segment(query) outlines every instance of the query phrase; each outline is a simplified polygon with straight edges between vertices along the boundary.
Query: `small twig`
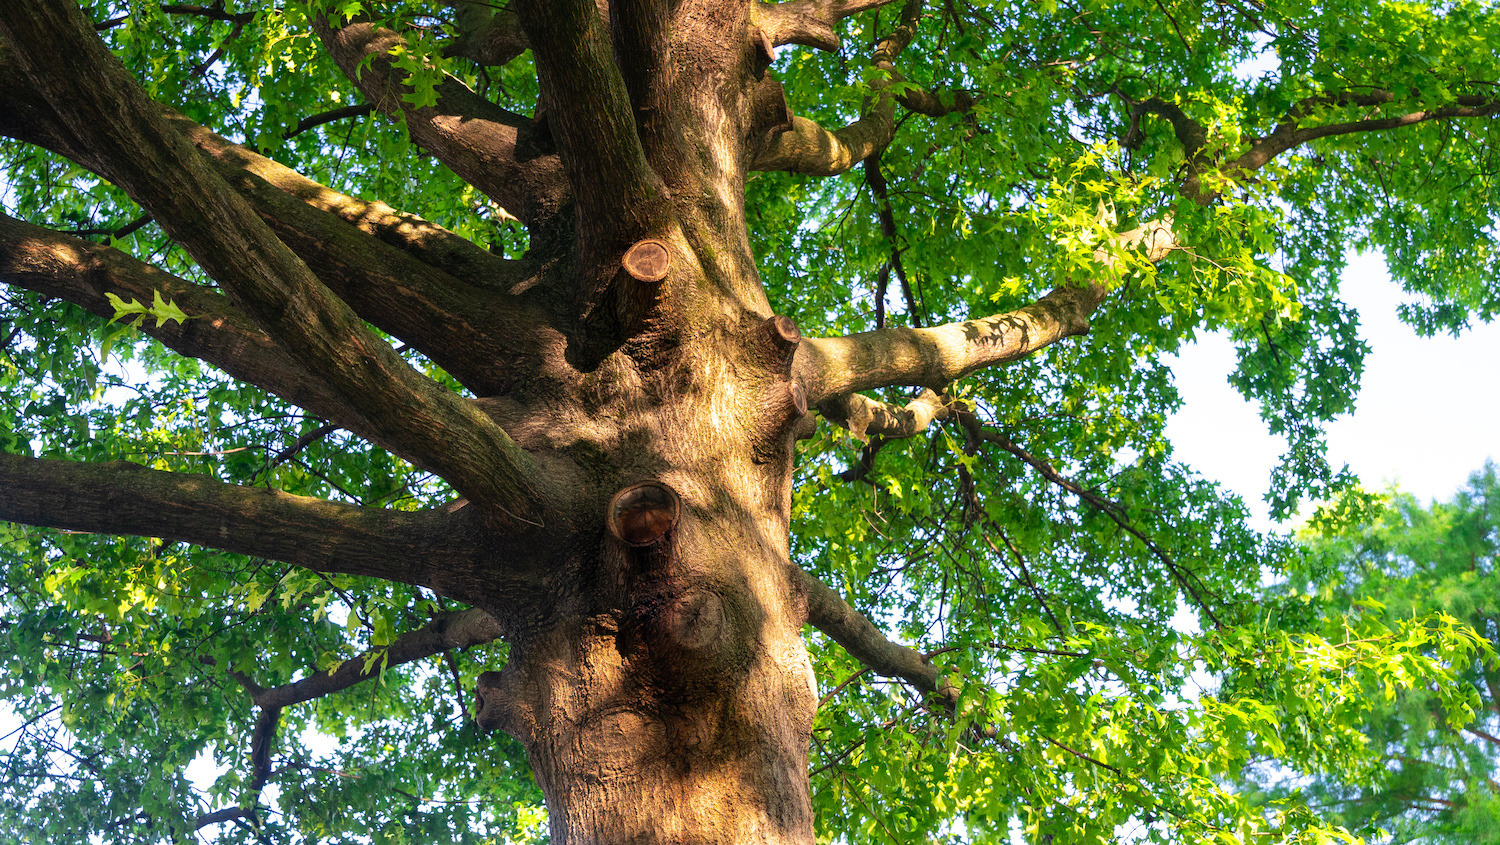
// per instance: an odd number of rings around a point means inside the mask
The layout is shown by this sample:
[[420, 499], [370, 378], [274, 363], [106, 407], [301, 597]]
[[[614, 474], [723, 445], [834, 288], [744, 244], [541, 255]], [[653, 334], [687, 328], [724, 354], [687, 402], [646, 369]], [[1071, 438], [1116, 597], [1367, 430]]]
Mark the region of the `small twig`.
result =
[[1048, 463], [1030, 454], [999, 432], [982, 426], [977, 417], [965, 413], [961, 418], [965, 425], [974, 425], [976, 437], [999, 446], [1029, 465], [1050, 482], [1077, 496], [1084, 502], [1104, 514], [1119, 527], [1142, 542], [1163, 565], [1193, 601], [1209, 618], [1216, 627], [1222, 627], [1222, 622], [1189, 580], [1187, 571], [1175, 562], [1169, 553], [1127, 519], [1118, 505], [1088, 490], [1066, 478]]
[[200, 830], [213, 824], [242, 819], [253, 819], [256, 811], [252, 808], [238, 807], [229, 807], [201, 815], [194, 821], [194, 830]]
[[1118, 776], [1124, 777], [1123, 772], [1117, 768], [1087, 755], [1045, 735], [1037, 734], [1040, 738], [1056, 747], [1069, 753], [1085, 761], [1108, 770]]
[[850, 676], [831, 690], [820, 699], [817, 706], [819, 709], [839, 693], [857, 680], [868, 674], [872, 671], [868, 666], [862, 668]]
[[330, 110], [301, 119], [294, 128], [283, 134], [283, 140], [289, 140], [298, 135], [317, 127], [346, 118], [367, 116], [373, 113], [375, 107], [370, 103], [362, 103], [342, 107]]
[[179, 14], [203, 17], [231, 23], [242, 27], [252, 22], [255, 16], [255, 12], [247, 12], [235, 13], [229, 12], [218, 6], [208, 7], [180, 4], [162, 4], [159, 9], [165, 14]]
[[[1009, 538], [998, 526], [992, 523], [991, 527], [999, 534], [1003, 542], [1014, 558], [1021, 573], [1019, 577], [1012, 573], [1013, 577], [1028, 589], [1051, 621], [1054, 628], [1060, 636], [1065, 636], [1065, 631], [1059, 620], [1051, 610], [1042, 592], [1031, 577], [1023, 557], [1020, 552]], [[997, 556], [1002, 556], [999, 550], [987, 535], [982, 535], [986, 543]]]
[[903, 250], [889, 194], [889, 186], [880, 167], [881, 153], [877, 152], [864, 160], [863, 167], [867, 182], [875, 195], [882, 232], [890, 246], [889, 268], [893, 270], [900, 284], [913, 327], [922, 327], [924, 320], [902, 259]]
[[1161, 0], [1155, 0], [1155, 4], [1161, 11], [1171, 25], [1174, 31], [1187, 52], [1191, 54], [1192, 48], [1184, 36], [1180, 26]]
[[274, 455], [267, 463], [266, 469], [274, 468], [286, 462], [307, 448], [316, 441], [326, 436], [339, 428], [335, 423], [325, 423], [317, 428], [303, 434], [289, 446]]

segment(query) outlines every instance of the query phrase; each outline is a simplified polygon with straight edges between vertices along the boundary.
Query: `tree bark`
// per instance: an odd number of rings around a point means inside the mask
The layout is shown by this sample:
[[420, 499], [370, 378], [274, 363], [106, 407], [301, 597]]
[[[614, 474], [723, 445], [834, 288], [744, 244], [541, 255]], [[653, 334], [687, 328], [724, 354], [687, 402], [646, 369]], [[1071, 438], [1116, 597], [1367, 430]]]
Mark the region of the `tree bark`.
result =
[[[188, 250], [226, 294], [160, 273], [127, 256], [0, 216], [0, 276], [110, 317], [105, 292], [144, 300], [166, 291], [191, 314], [186, 326], [146, 329], [161, 342], [292, 401], [440, 476], [467, 499], [445, 510], [416, 514], [354, 507], [120, 464], [96, 466], [0, 455], [0, 518], [82, 531], [155, 535], [284, 561], [320, 571], [359, 573], [427, 587], [486, 612], [511, 646], [507, 665], [479, 680], [479, 721], [522, 742], [548, 800], [554, 843], [812, 843], [807, 751], [817, 696], [801, 628], [810, 620], [877, 671], [902, 677], [927, 692], [946, 693], [935, 666], [896, 643], [788, 559], [793, 445], [812, 405], [861, 432], [908, 436], [947, 412], [935, 391], [898, 410], [855, 395], [890, 384], [944, 389], [949, 381], [1084, 331], [1108, 287], [1094, 279], [1068, 280], [1044, 300], [1011, 313], [931, 328], [883, 330], [844, 338], [805, 338], [788, 318], [772, 314], [751, 253], [743, 203], [746, 174], [756, 166], [834, 174], [877, 152], [890, 140], [898, 97], [880, 92], [854, 126], [834, 133], [790, 117], [780, 85], [766, 75], [774, 43], [828, 43], [837, 20], [879, 4], [865, 0], [802, 0], [781, 4], [617, 0], [606, 17], [592, 0], [518, 1], [495, 55], [529, 43], [540, 79], [540, 113], [528, 118], [501, 110], [455, 82], [440, 87], [437, 106], [413, 109], [400, 97], [405, 81], [385, 52], [401, 38], [369, 21], [318, 21], [319, 37], [377, 109], [402, 116], [415, 142], [529, 224], [532, 253], [507, 263], [419, 219], [330, 191], [151, 102], [77, 10], [41, 0], [7, 0], [0, 8], [0, 89], [0, 130], [67, 155], [120, 186]], [[392, 334], [447, 370], [472, 396], [449, 390], [411, 367], [375, 330]], [[894, 31], [879, 40], [873, 64], [887, 72], [911, 37], [921, 3], [908, 1]], [[1155, 254], [1170, 247], [1170, 229], [1160, 223], [1120, 237]], [[256, 772], [267, 773], [274, 712], [256, 750]], [[266, 713], [291, 702], [266, 697]]]

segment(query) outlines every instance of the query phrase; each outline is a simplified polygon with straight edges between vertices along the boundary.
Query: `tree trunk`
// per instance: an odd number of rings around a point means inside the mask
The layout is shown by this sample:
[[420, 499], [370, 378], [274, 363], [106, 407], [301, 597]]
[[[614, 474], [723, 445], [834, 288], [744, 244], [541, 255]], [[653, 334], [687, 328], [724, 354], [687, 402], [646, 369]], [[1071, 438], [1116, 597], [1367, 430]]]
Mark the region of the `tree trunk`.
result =
[[596, 580], [619, 588], [626, 607], [570, 617], [513, 644], [510, 664], [481, 683], [481, 695], [501, 694], [517, 705], [502, 726], [522, 741], [547, 799], [554, 843], [800, 843], [812, 841], [806, 750], [816, 698], [800, 633], [799, 609], [781, 567], [736, 526], [714, 531], [720, 525], [682, 531], [681, 541], [697, 545], [713, 537], [717, 561], [606, 550], [591, 561]]
[[612, 356], [588, 382], [601, 390], [582, 405], [595, 407], [570, 433], [555, 425], [530, 433], [572, 453], [595, 452], [596, 481], [566, 530], [556, 534], [549, 597], [534, 614], [500, 602], [487, 610], [509, 621], [511, 648], [508, 666], [481, 679], [481, 724], [505, 729], [523, 743], [547, 797], [554, 843], [810, 843], [812, 835], [806, 754], [817, 694], [801, 633], [808, 602], [788, 560], [791, 444], [806, 406], [784, 372], [798, 337], [789, 319], [773, 318], [678, 351], [646, 372], [627, 355]]
[[[7, 45], [82, 43], [82, 65], [61, 67], [57, 50], [24, 50], [24, 71], [41, 92], [40, 120], [15, 129], [70, 154], [136, 198], [229, 294], [220, 297], [116, 257], [88, 271], [92, 249], [65, 263], [56, 249], [23, 252], [16, 278], [108, 314], [104, 292], [171, 289], [194, 309], [192, 331], [152, 330], [165, 343], [291, 400], [445, 478], [465, 501], [421, 516], [274, 498], [275, 520], [253, 520], [267, 498], [237, 485], [178, 480], [169, 473], [116, 470], [76, 527], [151, 534], [420, 585], [488, 611], [511, 646], [507, 666], [480, 678], [480, 724], [512, 733], [525, 747], [548, 800], [554, 843], [811, 843], [807, 753], [817, 694], [801, 632], [810, 612], [807, 582], [788, 557], [792, 453], [812, 400], [856, 391], [846, 362], [879, 337], [811, 351], [790, 319], [772, 314], [750, 250], [744, 207], [746, 173], [793, 123], [779, 84], [766, 75], [773, 47], [747, 3], [546, 1], [516, 4], [541, 84], [537, 116], [521, 120], [451, 81], [438, 88], [438, 106], [417, 108], [398, 95], [406, 79], [390, 58], [401, 37], [369, 21], [314, 16], [312, 24], [338, 63], [377, 109], [401, 116], [415, 141], [525, 222], [532, 248], [521, 260], [501, 260], [429, 225], [330, 192], [159, 107], [104, 48], [83, 15], [46, 4], [0, 18]], [[84, 485], [62, 463], [13, 458], [0, 471], [60, 497], [78, 511]], [[473, 395], [450, 391], [411, 368], [371, 327], [401, 339], [439, 365]], [[0, 516], [63, 525], [31, 500], [0, 495]], [[796, 164], [823, 151], [816, 138], [772, 156]], [[963, 369], [976, 360], [920, 352], [921, 365]], [[340, 539], [311, 547], [303, 534], [312, 525], [333, 525]], [[865, 127], [890, 131], [889, 105]], [[874, 136], [863, 129], [848, 136], [868, 148]], [[908, 351], [931, 341], [902, 339]]]

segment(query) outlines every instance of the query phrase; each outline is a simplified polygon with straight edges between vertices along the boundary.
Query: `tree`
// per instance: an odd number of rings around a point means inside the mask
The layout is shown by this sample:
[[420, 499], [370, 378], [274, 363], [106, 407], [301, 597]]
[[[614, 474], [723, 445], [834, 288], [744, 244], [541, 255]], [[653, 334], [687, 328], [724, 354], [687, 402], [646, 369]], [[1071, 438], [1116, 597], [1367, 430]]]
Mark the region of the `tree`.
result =
[[[1437, 690], [1415, 687], [1399, 694], [1392, 690], [1369, 690], [1378, 706], [1365, 715], [1361, 728], [1378, 755], [1368, 772], [1336, 772], [1298, 785], [1309, 799], [1352, 829], [1385, 829], [1395, 842], [1500, 843], [1500, 665], [1491, 649], [1457, 667], [1467, 694], [1457, 700]], [[1449, 502], [1423, 506], [1408, 494], [1398, 494], [1333, 532], [1309, 538], [1311, 555], [1291, 580], [1277, 592], [1290, 605], [1313, 603], [1323, 620], [1371, 616], [1388, 625], [1409, 617], [1455, 621], [1485, 636], [1491, 644], [1500, 640], [1497, 624], [1496, 545], [1500, 535], [1500, 478], [1490, 463]]]
[[[815, 835], [852, 840], [1005, 839], [1012, 828], [1067, 841], [1332, 836], [1294, 803], [1269, 813], [1223, 787], [1252, 752], [1357, 753], [1319, 714], [1350, 715], [1345, 686], [1296, 710], [1318, 728], [1282, 736], [1288, 704], [1183, 693], [1195, 667], [1264, 658], [1251, 590], [1285, 547], [1245, 529], [1243, 507], [1171, 460], [1161, 422], [1177, 401], [1161, 357], [1201, 330], [1228, 330], [1244, 346], [1237, 382], [1290, 444], [1273, 486], [1281, 513], [1346, 483], [1323, 459], [1319, 424], [1350, 408], [1363, 349], [1336, 286], [1346, 247], [1380, 247], [1417, 298], [1407, 317], [1434, 331], [1495, 314], [1496, 11], [1484, 4], [1044, 3], [645, 0], [249, 7], [7, 0], [0, 8], [0, 116], [13, 216], [0, 217], [5, 353], [0, 499], [6, 534], [8, 698], [22, 722], [6, 779], [6, 822], [30, 837], [160, 841], [211, 829], [225, 839], [435, 841], [524, 828], [541, 793], [554, 842], [811, 842]], [[1277, 678], [1291, 685], [1319, 677], [1311, 640], [1284, 638]], [[203, 795], [182, 772], [201, 753], [227, 767]], [[1452, 680], [1416, 651], [1403, 684]], [[514, 740], [476, 738], [460, 690], [473, 690], [477, 724]], [[307, 745], [314, 726], [345, 742], [332, 752]]]

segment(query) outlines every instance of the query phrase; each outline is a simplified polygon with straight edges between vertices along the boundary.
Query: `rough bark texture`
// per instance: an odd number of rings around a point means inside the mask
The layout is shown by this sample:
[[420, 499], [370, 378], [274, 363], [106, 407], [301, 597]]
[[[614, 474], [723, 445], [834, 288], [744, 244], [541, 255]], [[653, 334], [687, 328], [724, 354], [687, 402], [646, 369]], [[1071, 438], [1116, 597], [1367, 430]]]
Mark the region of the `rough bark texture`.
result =
[[[746, 174], [758, 168], [833, 175], [878, 154], [891, 139], [897, 106], [929, 115], [966, 108], [966, 97], [878, 88], [856, 123], [833, 131], [793, 115], [767, 67], [775, 44], [837, 48], [836, 23], [878, 0], [794, 0], [787, 2], [528, 0], [472, 24], [451, 52], [495, 64], [531, 49], [542, 90], [538, 115], [511, 114], [450, 79], [433, 107], [411, 108], [390, 51], [403, 37], [370, 21], [317, 20], [319, 38], [376, 109], [403, 117], [415, 143], [505, 207], [531, 230], [533, 250], [520, 260], [502, 259], [421, 219], [334, 192], [151, 101], [71, 3], [7, 0], [0, 7], [0, 133], [62, 153], [123, 189], [193, 255], [224, 293], [165, 274], [121, 253], [0, 215], [0, 281], [71, 301], [107, 320], [109, 294], [146, 301], [160, 290], [192, 319], [145, 330], [174, 351], [209, 362], [445, 478], [466, 500], [417, 515], [338, 505], [120, 464], [94, 466], [0, 454], [0, 519], [86, 531], [167, 537], [327, 571], [366, 574], [428, 587], [489, 614], [468, 634], [433, 630], [402, 645], [412, 655], [493, 636], [510, 642], [509, 663], [480, 679], [480, 724], [506, 730], [524, 743], [549, 802], [554, 843], [812, 843], [806, 759], [816, 695], [801, 631], [809, 620], [875, 670], [941, 694], [939, 673], [920, 655], [897, 644], [788, 560], [792, 449], [811, 408], [862, 435], [909, 436], [949, 412], [941, 393], [952, 380], [1083, 332], [1107, 291], [1096, 279], [1068, 279], [1041, 301], [1008, 313], [926, 328], [893, 328], [842, 338], [805, 338], [788, 318], [772, 314], [750, 251], [743, 200]], [[1385, 126], [1278, 129], [1224, 171], [1234, 179], [1311, 137]], [[921, 4], [910, 1], [876, 46], [873, 63], [891, 79]], [[447, 370], [474, 398], [450, 391], [411, 368], [371, 327], [393, 335]], [[1168, 220], [1118, 235], [1156, 261], [1176, 246]], [[886, 385], [930, 388], [903, 409], [876, 402], [857, 392]], [[256, 691], [272, 741], [276, 711], [307, 691]], [[1495, 109], [1477, 101], [1402, 118], [1416, 122]], [[353, 667], [337, 683], [363, 680]]]

